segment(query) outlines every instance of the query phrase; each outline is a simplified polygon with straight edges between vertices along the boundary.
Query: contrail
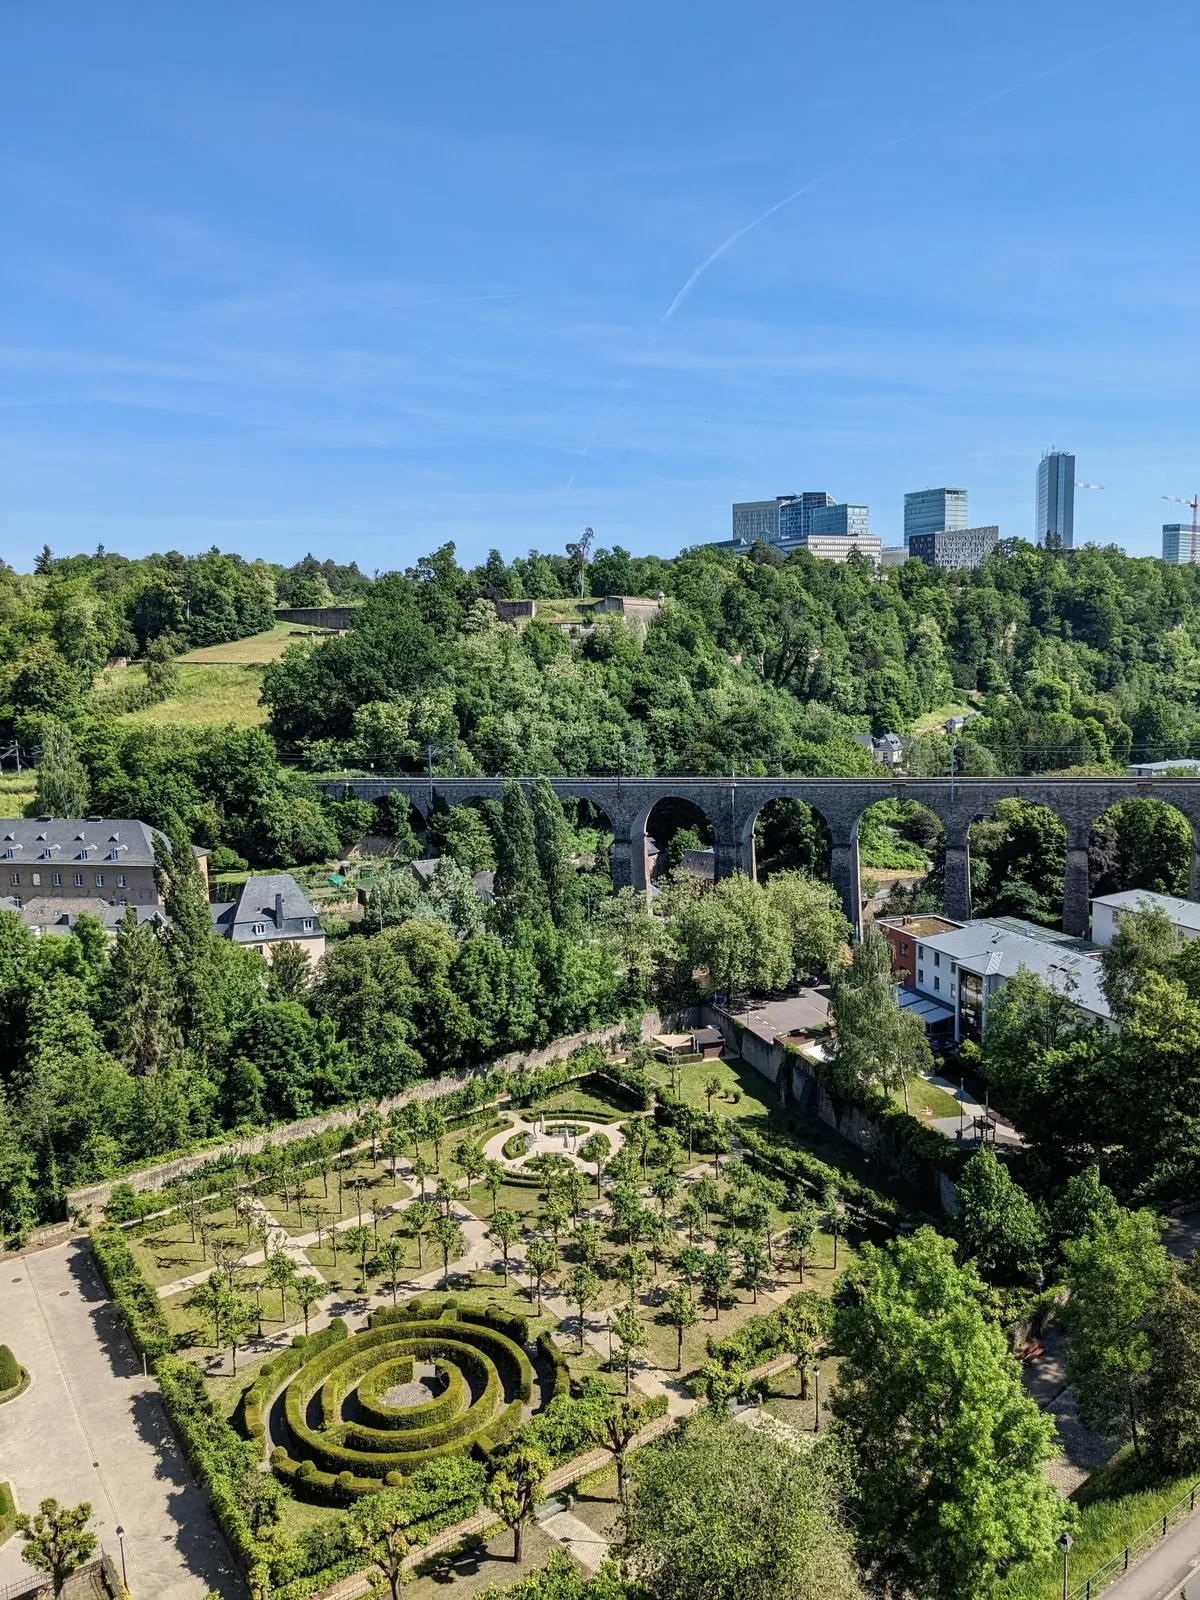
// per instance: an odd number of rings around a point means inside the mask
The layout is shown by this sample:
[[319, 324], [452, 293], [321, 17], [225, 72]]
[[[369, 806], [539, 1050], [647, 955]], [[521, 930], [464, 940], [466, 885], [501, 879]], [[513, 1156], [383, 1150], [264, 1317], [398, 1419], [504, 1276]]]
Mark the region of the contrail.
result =
[[[771, 217], [817, 187], [849, 169], [914, 139], [934, 123], [910, 131], [843, 162], [788, 194], [730, 235], [693, 270], [660, 319], [660, 326], [670, 320], [704, 273], [736, 243]], [[956, 117], [968, 115], [1047, 77], [1118, 47], [1137, 35], [1132, 34], [1051, 65], [954, 113]]]
[[[935, 122], [922, 125], [844, 161], [810, 180], [771, 205], [732, 233], [693, 269], [651, 332], [643, 348], [642, 359], [647, 354], [706, 271], [743, 238], [776, 214], [816, 188], [858, 165], [878, 157], [939, 125], [944, 119], [939, 118]], [[1058, 62], [990, 94], [952, 113], [956, 118], [976, 112], [1045, 78], [1119, 47], [1138, 35], [1136, 31], [1120, 38]], [[627, 381], [623, 375], [609, 389], [580, 455], [581, 461], [587, 458], [598, 435], [602, 420], [616, 391]], [[574, 485], [578, 467], [566, 486], [568, 490]]]

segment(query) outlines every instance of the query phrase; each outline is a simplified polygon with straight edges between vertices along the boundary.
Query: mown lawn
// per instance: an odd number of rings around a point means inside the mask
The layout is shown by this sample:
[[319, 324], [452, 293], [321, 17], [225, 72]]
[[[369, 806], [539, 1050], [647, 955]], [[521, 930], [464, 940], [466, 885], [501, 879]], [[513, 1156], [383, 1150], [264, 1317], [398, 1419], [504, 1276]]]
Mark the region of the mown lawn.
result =
[[17, 818], [25, 816], [33, 804], [36, 794], [37, 782], [35, 773], [28, 768], [20, 773], [10, 772], [0, 773], [0, 817]]

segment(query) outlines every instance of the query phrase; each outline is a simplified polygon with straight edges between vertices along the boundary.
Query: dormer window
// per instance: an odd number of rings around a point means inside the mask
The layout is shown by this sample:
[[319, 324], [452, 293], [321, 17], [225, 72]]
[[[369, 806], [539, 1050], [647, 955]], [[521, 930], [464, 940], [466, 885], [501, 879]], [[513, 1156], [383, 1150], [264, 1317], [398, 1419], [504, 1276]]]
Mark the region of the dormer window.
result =
[[305, 918], [303, 921], [303, 932], [313, 932], [313, 919], [309, 918]]
[[252, 925], [251, 933], [255, 937], [263, 937], [266, 933], [266, 923], [256, 923]]

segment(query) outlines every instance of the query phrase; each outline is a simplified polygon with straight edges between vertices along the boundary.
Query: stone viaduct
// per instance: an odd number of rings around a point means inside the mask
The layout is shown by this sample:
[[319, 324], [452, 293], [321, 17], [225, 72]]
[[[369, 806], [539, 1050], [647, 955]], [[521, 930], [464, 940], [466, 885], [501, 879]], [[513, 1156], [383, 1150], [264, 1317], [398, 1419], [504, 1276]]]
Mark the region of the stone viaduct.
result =
[[[646, 888], [646, 822], [658, 801], [687, 800], [706, 816], [712, 828], [717, 877], [740, 872], [755, 876], [753, 822], [761, 807], [781, 797], [804, 801], [825, 820], [831, 840], [831, 879], [856, 930], [860, 923], [861, 897], [857, 834], [861, 814], [872, 804], [889, 798], [919, 802], [941, 822], [946, 842], [945, 899], [947, 914], [961, 921], [971, 917], [968, 827], [1001, 799], [1014, 797], [1050, 808], [1065, 824], [1067, 845], [1063, 925], [1068, 934], [1085, 934], [1089, 915], [1088, 848], [1092, 824], [1115, 803], [1133, 798], [1154, 798], [1178, 808], [1193, 830], [1189, 895], [1200, 900], [1200, 778], [838, 778], [745, 778], [687, 777], [626, 778], [606, 777], [551, 777], [551, 783], [560, 797], [585, 799], [605, 813], [613, 830], [612, 868], [615, 887]], [[500, 796], [504, 778], [374, 776], [322, 781], [327, 793], [373, 800], [389, 792], [402, 793], [422, 816], [438, 801], [451, 805]]]

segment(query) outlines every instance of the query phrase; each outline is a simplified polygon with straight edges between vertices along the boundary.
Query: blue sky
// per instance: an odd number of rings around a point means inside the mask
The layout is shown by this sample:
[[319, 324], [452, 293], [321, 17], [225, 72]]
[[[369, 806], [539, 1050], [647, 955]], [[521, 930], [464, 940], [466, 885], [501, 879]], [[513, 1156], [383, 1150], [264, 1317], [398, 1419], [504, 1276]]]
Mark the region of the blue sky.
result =
[[[1159, 499], [1200, 485], [1200, 271], [1196, 115], [1189, 65], [1200, 46], [1197, 8], [1154, 4], [726, 4], [312, 3], [84, 4], [0, 0], [0, 555], [26, 569], [35, 550], [232, 548], [286, 562], [312, 551], [390, 569], [451, 538], [464, 559], [560, 547], [590, 523], [600, 544], [663, 552], [728, 533], [730, 501], [812, 488], [871, 505], [873, 530], [898, 543], [904, 490], [950, 483], [969, 487], [971, 520], [1030, 535], [1036, 462], [1046, 446], [1074, 449], [1080, 477], [1107, 487], [1077, 493], [1076, 536], [1157, 554], [1161, 522], [1189, 514]], [[800, 188], [806, 191], [733, 241], [675, 302], [694, 271], [737, 231]]]

